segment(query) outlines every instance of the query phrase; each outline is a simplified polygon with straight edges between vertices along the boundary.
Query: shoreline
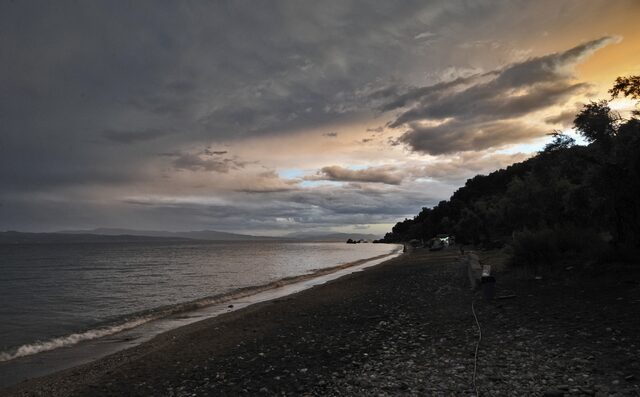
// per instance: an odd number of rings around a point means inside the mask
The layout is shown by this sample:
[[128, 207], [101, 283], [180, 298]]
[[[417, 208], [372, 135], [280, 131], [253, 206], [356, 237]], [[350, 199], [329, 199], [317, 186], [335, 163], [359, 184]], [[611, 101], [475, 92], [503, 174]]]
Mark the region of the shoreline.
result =
[[[282, 298], [258, 303], [233, 312], [166, 332], [139, 346], [109, 356], [92, 363], [23, 383], [0, 392], [12, 396], [49, 396], [156, 395], [179, 396], [206, 395], [475, 395], [472, 383], [473, 367], [477, 364], [477, 387], [480, 395], [577, 395], [614, 396], [637, 395], [640, 390], [640, 319], [633, 315], [640, 309], [640, 271], [634, 267], [616, 272], [551, 274], [541, 280], [532, 280], [507, 269], [497, 275], [497, 296], [507, 292], [515, 298], [485, 302], [479, 292], [470, 292], [466, 271], [452, 250], [433, 252], [417, 250], [379, 265]], [[479, 333], [470, 308], [473, 301], [483, 336], [476, 364], [473, 357]]]
[[[140, 345], [165, 332], [227, 313], [258, 303], [296, 293], [339, 277], [373, 266], [400, 254], [402, 250], [397, 247], [388, 253], [325, 268], [316, 269], [309, 273], [286, 277], [260, 285], [239, 288], [231, 291], [175, 305], [162, 307], [130, 315], [125, 322], [95, 328], [81, 333], [55, 338], [42, 342], [25, 345], [15, 349], [16, 356], [0, 362], [0, 391], [4, 388], [9, 388], [23, 381], [48, 375], [80, 365], [86, 365], [114, 353]], [[72, 343], [53, 346], [53, 342], [69, 338]], [[34, 353], [20, 354], [20, 349], [33, 348]], [[95, 333], [101, 336], [82, 338], [83, 334]]]

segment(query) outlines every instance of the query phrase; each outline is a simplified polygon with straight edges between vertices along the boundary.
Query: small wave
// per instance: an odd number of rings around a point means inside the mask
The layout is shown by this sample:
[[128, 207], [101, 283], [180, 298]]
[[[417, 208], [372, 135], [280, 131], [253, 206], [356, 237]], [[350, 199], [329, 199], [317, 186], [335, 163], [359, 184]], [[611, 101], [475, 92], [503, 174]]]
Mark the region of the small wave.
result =
[[266, 284], [241, 288], [225, 293], [202, 298], [197, 300], [156, 308], [130, 315], [122, 321], [114, 325], [104, 326], [81, 332], [23, 345], [16, 348], [0, 352], [0, 362], [5, 362], [18, 358], [32, 355], [78, 344], [78, 343], [108, 336], [137, 327], [151, 321], [170, 316], [192, 311], [230, 300], [247, 297], [257, 293], [305, 280], [392, 255], [399, 252], [399, 248], [389, 253], [327, 268], [317, 269], [308, 274], [286, 277]]
[[147, 317], [145, 318], [140, 318], [116, 325], [107, 327], [103, 327], [69, 335], [55, 338], [45, 341], [40, 341], [30, 344], [26, 344], [10, 351], [0, 352], [0, 362], [6, 362], [18, 358], [74, 345], [80, 342], [99, 338], [107, 336], [139, 326], [154, 319], [154, 317]]

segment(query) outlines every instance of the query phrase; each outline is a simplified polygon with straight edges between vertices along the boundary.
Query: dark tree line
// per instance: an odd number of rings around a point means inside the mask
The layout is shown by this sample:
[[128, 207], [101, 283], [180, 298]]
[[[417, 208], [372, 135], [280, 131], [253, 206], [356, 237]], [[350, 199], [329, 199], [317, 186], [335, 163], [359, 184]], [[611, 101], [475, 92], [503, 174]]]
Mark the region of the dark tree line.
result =
[[[589, 143], [586, 147], [575, 145], [573, 139], [559, 132], [552, 133], [553, 139], [544, 149], [532, 158], [486, 175], [479, 175], [470, 179], [448, 199], [431, 208], [425, 208], [414, 218], [397, 223], [384, 239], [388, 242], [399, 242], [414, 239], [428, 239], [437, 234], [454, 234], [457, 241], [468, 244], [493, 245], [511, 242], [517, 233], [556, 230], [590, 231], [614, 244], [640, 248], [640, 125], [640, 112], [636, 111], [627, 121], [611, 110], [607, 100], [587, 104], [575, 117], [574, 126]], [[612, 97], [623, 96], [640, 100], [640, 76], [619, 77], [610, 92]]]

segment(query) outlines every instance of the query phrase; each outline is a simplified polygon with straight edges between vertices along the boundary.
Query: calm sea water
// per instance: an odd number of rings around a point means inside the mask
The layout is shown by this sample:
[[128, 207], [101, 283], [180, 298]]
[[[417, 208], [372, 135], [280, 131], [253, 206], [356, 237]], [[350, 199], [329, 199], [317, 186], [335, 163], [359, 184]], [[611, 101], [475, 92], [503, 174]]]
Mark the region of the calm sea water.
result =
[[287, 277], [311, 273], [316, 270], [392, 252], [397, 247], [380, 244], [306, 243], [258, 242], [191, 242], [185, 243], [66, 244], [0, 245], [0, 362], [6, 362], [16, 358], [75, 344], [82, 341], [108, 335], [190, 307], [186, 302], [207, 302], [206, 298], [226, 293], [245, 287], [261, 285]]

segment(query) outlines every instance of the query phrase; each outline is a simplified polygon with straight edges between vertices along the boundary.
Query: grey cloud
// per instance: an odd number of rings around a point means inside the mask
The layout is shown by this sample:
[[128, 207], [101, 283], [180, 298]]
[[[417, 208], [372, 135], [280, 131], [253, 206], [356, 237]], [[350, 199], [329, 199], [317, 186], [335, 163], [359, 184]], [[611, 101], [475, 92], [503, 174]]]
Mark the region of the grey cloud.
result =
[[274, 170], [270, 170], [258, 174], [256, 179], [252, 179], [249, 184], [235, 189], [236, 192], [251, 193], [267, 193], [284, 192], [298, 189], [299, 179], [282, 179]]
[[[439, 154], [469, 150], [479, 150], [532, 138], [541, 133], [536, 128], [520, 125], [514, 120], [521, 116], [562, 103], [573, 95], [586, 92], [589, 86], [584, 83], [571, 83], [573, 67], [599, 48], [618, 41], [617, 37], [605, 37], [579, 45], [566, 51], [531, 59], [511, 65], [499, 71], [476, 75], [426, 87], [413, 89], [385, 104], [381, 110], [388, 110], [411, 105], [409, 109], [401, 113], [388, 125], [393, 128], [407, 126], [408, 130], [397, 140], [417, 151], [433, 154]], [[432, 123], [439, 120], [446, 120], [436, 127], [424, 125], [424, 121]], [[488, 81], [479, 81], [488, 77], [492, 78]]]
[[401, 183], [403, 179], [402, 174], [394, 167], [372, 167], [360, 170], [354, 170], [335, 165], [331, 166], [323, 167], [316, 175], [304, 178], [308, 180], [324, 180], [350, 182], [364, 182], [381, 183], [393, 185], [397, 185]]
[[474, 40], [476, 41], [467, 42], [460, 44], [459, 47], [463, 49], [477, 48], [490, 47], [494, 49], [499, 48], [501, 45], [499, 41], [485, 40]]
[[430, 86], [422, 87], [412, 87], [403, 91], [403, 93], [398, 94], [399, 89], [389, 87], [369, 95], [374, 99], [383, 98], [384, 102], [379, 108], [383, 112], [401, 108], [419, 102], [425, 102], [437, 99], [449, 94], [465, 89], [474, 83], [486, 78], [497, 75], [499, 72], [489, 72], [485, 74], [476, 74], [466, 77], [460, 77], [451, 81], [441, 82]]
[[569, 109], [561, 112], [561, 113], [545, 118], [545, 122], [552, 125], [560, 125], [564, 127], [572, 125], [575, 118], [579, 110], [577, 109]]
[[[99, 0], [90, 4], [62, 1], [52, 4], [5, 2], [0, 5], [0, 58], [12, 61], [0, 63], [0, 160], [0, 196], [4, 204], [0, 227], [41, 229], [55, 224], [61, 227], [124, 226], [139, 223], [151, 228], [212, 227], [222, 218], [220, 227], [232, 229], [248, 224], [265, 230], [277, 226], [269, 217], [276, 214], [293, 215], [304, 204], [282, 198], [281, 208], [246, 211], [243, 207], [258, 190], [261, 197], [294, 193], [272, 178], [264, 178], [260, 185], [243, 187], [229, 208], [191, 205], [132, 204], [116, 200], [113, 191], [137, 192], [143, 188], [172, 190], [164, 178], [175, 172], [229, 173], [246, 163], [219, 150], [191, 152], [189, 148], [267, 134], [287, 134], [358, 119], [372, 112], [361, 88], [403, 75], [413, 68], [414, 49], [421, 45], [412, 39], [437, 15], [441, 6], [412, 1], [395, 4], [384, 1], [370, 2], [364, 7], [357, 1], [326, 3], [279, 1], [275, 3], [132, 3], [125, 5]], [[343, 219], [325, 212], [317, 215], [312, 208], [300, 219], [309, 225], [331, 217], [337, 225], [378, 219], [353, 213]], [[36, 191], [68, 202], [29, 199]], [[100, 196], [101, 204], [92, 201], [98, 191], [110, 193]], [[185, 195], [197, 194], [196, 188], [180, 192]], [[73, 197], [67, 194], [69, 186], [76, 190]], [[120, 145], [104, 145], [105, 140]]]
[[204, 159], [194, 154], [185, 153], [176, 158], [173, 162], [174, 167], [179, 170], [202, 171], [211, 171], [225, 173], [230, 170], [230, 166], [229, 162], [223, 161]]
[[453, 120], [434, 127], [427, 127], [412, 123], [407, 131], [398, 139], [398, 143], [404, 143], [416, 151], [437, 155], [466, 151], [477, 151], [494, 147], [498, 147], [510, 143], [529, 140], [537, 137], [544, 136], [545, 132], [537, 127], [524, 124], [515, 120], [503, 120], [478, 123]]
[[510, 165], [514, 163], [523, 161], [530, 157], [532, 154], [519, 153], [507, 154], [491, 152], [487, 153], [481, 152], [465, 152], [451, 156], [445, 156], [426, 166], [413, 168], [409, 171], [415, 177], [428, 177], [460, 183], [469, 178], [479, 174], [484, 174]]
[[[22, 179], [54, 185], [48, 173], [65, 173], [65, 180], [73, 180], [75, 169], [78, 183], [87, 179], [80, 170], [119, 173], [125, 178], [146, 168], [142, 165], [154, 160], [154, 153], [173, 151], [200, 143], [270, 134], [280, 134], [356, 118], [369, 111], [367, 101], [357, 93], [360, 88], [410, 66], [411, 53], [397, 43], [424, 23], [410, 20], [417, 11], [433, 7], [414, 1], [395, 5], [380, 1], [363, 8], [352, 2], [321, 4], [282, 1], [275, 4], [174, 3], [117, 5], [104, 0], [89, 4], [62, 1], [54, 4], [11, 2], [0, 4], [0, 58], [12, 60], [0, 64], [0, 116], [2, 120], [2, 157], [14, 170], [0, 176], [3, 187], [22, 185]], [[105, 145], [93, 144], [105, 139], [119, 143], [147, 143], [141, 150], [113, 151]], [[28, 164], [33, 157], [41, 160], [37, 168]], [[65, 142], [59, 145], [41, 143], [52, 141]], [[160, 130], [176, 131], [164, 136]], [[380, 55], [386, 62], [373, 62]], [[204, 165], [223, 170], [220, 165]]]
[[415, 40], [421, 40], [430, 39], [437, 36], [435, 33], [426, 31], [427, 32], [423, 32], [416, 35], [414, 37]]
[[[369, 115], [374, 100], [367, 95], [367, 87], [380, 87], [391, 81], [398, 84], [379, 94], [388, 109], [411, 104], [423, 97], [419, 91], [406, 92], [405, 77], [450, 66], [457, 56], [450, 54], [453, 37], [441, 34], [452, 19], [473, 21], [478, 15], [499, 17], [498, 5], [484, 4], [470, 7], [459, 1], [430, 4], [420, 1], [368, 3], [364, 8], [357, 1], [321, 4], [282, 1], [274, 5], [206, 3], [164, 3], [150, 8], [137, 2], [124, 7], [102, 0], [89, 5], [63, 2], [48, 5], [13, 2], [3, 4], [0, 14], [0, 57], [13, 60], [2, 64], [0, 74], [3, 158], [20, 171], [1, 176], [3, 186], [19, 186], [21, 178], [52, 184], [42, 171], [66, 173], [65, 181], [74, 179], [73, 170], [78, 173], [78, 183], [87, 179], [78, 171], [85, 167], [99, 172], [120, 173], [125, 179], [153, 160], [153, 154], [192, 146], [197, 143], [267, 134], [281, 134]], [[114, 151], [92, 143], [106, 138], [118, 142], [146, 142], [149, 151]], [[413, 38], [427, 32], [435, 33], [443, 43], [427, 58], [422, 57], [420, 41]], [[26, 164], [30, 158], [42, 159], [39, 168]], [[40, 142], [53, 140], [66, 143], [44, 147]], [[159, 130], [174, 131], [161, 139]]]
[[[356, 187], [297, 189], [286, 191], [263, 192], [259, 195], [248, 195], [244, 193], [210, 201], [208, 196], [201, 201], [151, 196], [147, 197], [125, 198], [115, 203], [106, 203], [102, 201], [57, 201], [42, 197], [31, 196], [20, 200], [6, 199], [0, 207], [0, 216], [8, 229], [43, 230], [43, 219], [48, 226], [46, 230], [58, 230], [72, 228], [91, 228], [97, 224], [107, 227], [120, 227], [124, 225], [135, 225], [139, 228], [152, 229], [165, 229], [170, 225], [172, 230], [213, 229], [244, 232], [268, 232], [307, 230], [319, 227], [334, 227], [358, 224], [395, 223], [400, 218], [414, 215], [422, 206], [435, 204], [450, 194], [454, 187], [449, 185], [446, 189], [436, 184], [425, 184], [406, 189], [388, 189], [364, 190]], [[65, 217], [56, 216], [61, 210]]]
[[157, 139], [172, 133], [171, 131], [156, 129], [146, 129], [148, 130], [136, 131], [129, 131], [107, 130], [103, 131], [102, 134], [107, 140], [123, 144], [131, 144], [146, 141]]
[[572, 67], [581, 62], [598, 50], [610, 44], [619, 42], [621, 38], [614, 36], [606, 36], [582, 44], [565, 51], [527, 60], [523, 62], [512, 65], [504, 69], [500, 74], [495, 81], [495, 86], [503, 88], [516, 88], [526, 86], [540, 82], [558, 81], [567, 78], [572, 77], [573, 71]]
[[[419, 186], [415, 188], [398, 189], [394, 185], [386, 189], [368, 189], [364, 190], [357, 187], [330, 188], [330, 187], [319, 188], [303, 191], [297, 191], [286, 194], [288, 200], [298, 203], [304, 207], [321, 208], [323, 213], [330, 214], [341, 214], [360, 217], [398, 215], [404, 213], [410, 213], [411, 209], [416, 207], [417, 203], [436, 204], [439, 200], [440, 194], [435, 194], [437, 184], [428, 184], [424, 186]], [[355, 223], [373, 223], [371, 222], [351, 222]]]
[[467, 119], [481, 118], [500, 119], [518, 117], [565, 101], [573, 94], [584, 91], [588, 86], [583, 83], [568, 84], [558, 83], [538, 83], [530, 86], [524, 94], [512, 96], [513, 90], [503, 91], [486, 86], [479, 89], [471, 89], [407, 111], [397, 118], [390, 126], [397, 127], [403, 124], [424, 119], [444, 119], [448, 118]]
[[275, 185], [269, 185], [259, 184], [249, 187], [242, 188], [234, 190], [237, 192], [248, 193], [268, 193], [283, 192], [290, 191], [295, 189], [294, 185], [298, 183], [296, 182], [292, 181], [288, 183], [282, 183]]
[[210, 156], [219, 155], [223, 155], [228, 153], [228, 151], [224, 150], [216, 151], [209, 148], [205, 148], [203, 152], [203, 154]]
[[247, 163], [238, 160], [229, 158], [223, 159], [214, 159], [206, 157], [203, 158], [202, 154], [196, 153], [181, 153], [176, 155], [176, 157], [172, 162], [173, 167], [178, 170], [201, 171], [209, 171], [213, 172], [226, 173], [233, 169], [242, 169]]
[[193, 223], [187, 227], [192, 229], [206, 221], [220, 230], [290, 230], [304, 230], [322, 226], [328, 227], [357, 224], [392, 223], [400, 217], [412, 215], [424, 205], [434, 205], [448, 193], [430, 193], [431, 190], [440, 190], [436, 184], [427, 184], [408, 189], [376, 189], [364, 190], [358, 187], [320, 187], [308, 189], [295, 189], [284, 191], [263, 192], [258, 196], [247, 197], [243, 195], [241, 201], [234, 197], [227, 198], [226, 203], [213, 204], [174, 200], [147, 198], [128, 199], [125, 203], [135, 208], [141, 208], [150, 216], [155, 213], [166, 214], [169, 218], [179, 220], [176, 225], [183, 225], [188, 218]]
[[[405, 103], [409, 100], [420, 100], [420, 104], [402, 114], [391, 123], [392, 128], [422, 118], [473, 117], [479, 115], [493, 114], [495, 110], [502, 116], [516, 116], [558, 103], [577, 90], [586, 88], [585, 84], [571, 84], [566, 80], [571, 77], [571, 68], [600, 48], [620, 40], [615, 37], [604, 37], [583, 44], [563, 52], [532, 59], [509, 66], [495, 73], [495, 79], [485, 83], [475, 84], [458, 92], [442, 91], [476, 79], [477, 75], [414, 90], [396, 99], [392, 107], [386, 106], [383, 110], [398, 107], [399, 103]], [[430, 95], [435, 92], [439, 95], [436, 102]], [[525, 90], [524, 94], [517, 91]]]

